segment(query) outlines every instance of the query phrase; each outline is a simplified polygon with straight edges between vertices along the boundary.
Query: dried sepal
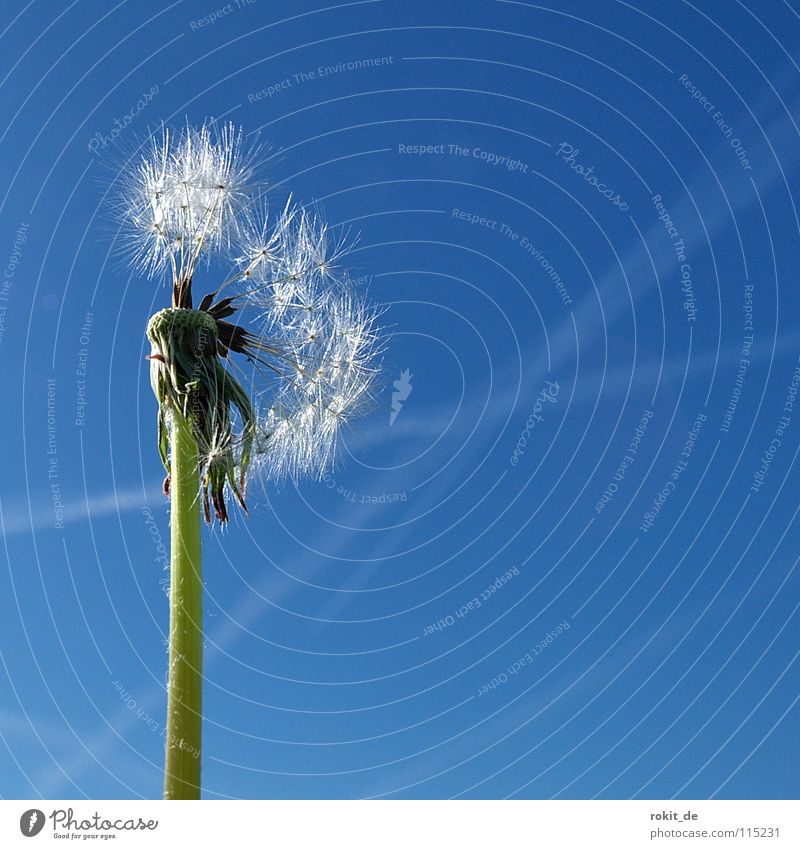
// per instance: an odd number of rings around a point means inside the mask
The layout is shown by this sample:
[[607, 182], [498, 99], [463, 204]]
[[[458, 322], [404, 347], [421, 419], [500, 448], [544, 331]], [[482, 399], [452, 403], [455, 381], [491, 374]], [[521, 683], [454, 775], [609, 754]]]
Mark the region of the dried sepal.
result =
[[[216, 322], [207, 312], [169, 307], [151, 318], [147, 331], [152, 347], [150, 357], [151, 383], [159, 405], [158, 417], [159, 451], [169, 478], [170, 435], [169, 430], [170, 417], [175, 410], [190, 422], [197, 445], [200, 479], [206, 521], [210, 521], [209, 497], [218, 521], [225, 523], [228, 518], [225, 497], [226, 484], [245, 513], [245, 476], [249, 465], [256, 424], [254, 410], [247, 393], [218, 360]], [[235, 408], [240, 424], [235, 430], [232, 414]]]

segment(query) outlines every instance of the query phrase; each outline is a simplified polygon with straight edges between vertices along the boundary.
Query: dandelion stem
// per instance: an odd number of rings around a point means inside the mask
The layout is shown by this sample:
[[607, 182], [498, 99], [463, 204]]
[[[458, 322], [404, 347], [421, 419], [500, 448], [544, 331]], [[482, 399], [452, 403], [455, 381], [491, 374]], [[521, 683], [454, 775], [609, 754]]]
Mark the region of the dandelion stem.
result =
[[166, 752], [164, 799], [200, 799], [200, 790], [202, 699], [202, 616], [201, 521], [198, 493], [199, 483], [197, 446], [190, 423], [181, 413], [173, 408], [172, 414], [171, 465], [171, 563], [169, 661]]

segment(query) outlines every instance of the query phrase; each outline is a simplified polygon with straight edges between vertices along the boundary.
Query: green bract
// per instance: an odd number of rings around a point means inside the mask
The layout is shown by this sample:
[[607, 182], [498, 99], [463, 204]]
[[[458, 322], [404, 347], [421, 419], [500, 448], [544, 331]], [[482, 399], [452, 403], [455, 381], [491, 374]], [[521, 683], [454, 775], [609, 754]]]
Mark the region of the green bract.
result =
[[[245, 512], [245, 479], [256, 429], [256, 416], [248, 394], [239, 383], [223, 366], [219, 354], [220, 341], [217, 322], [213, 316], [202, 310], [172, 307], [156, 313], [147, 324], [147, 335], [151, 343], [151, 385], [158, 401], [158, 441], [161, 458], [167, 472], [165, 492], [169, 492], [171, 416], [179, 415], [189, 421], [198, 447], [200, 477], [205, 519], [210, 522], [209, 494], [217, 518], [222, 522], [228, 520], [223, 488], [227, 481], [235, 498]], [[240, 425], [234, 434], [232, 419], [232, 406], [239, 413]]]

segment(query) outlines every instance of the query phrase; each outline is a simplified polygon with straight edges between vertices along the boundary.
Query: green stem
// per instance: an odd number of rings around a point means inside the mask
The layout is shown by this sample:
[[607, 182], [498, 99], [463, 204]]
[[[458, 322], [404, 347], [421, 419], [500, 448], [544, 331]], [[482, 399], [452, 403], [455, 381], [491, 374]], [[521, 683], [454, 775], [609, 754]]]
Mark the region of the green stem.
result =
[[197, 445], [189, 421], [174, 409], [171, 439], [171, 559], [169, 659], [166, 753], [164, 799], [200, 799], [200, 785], [202, 704], [202, 612], [201, 525]]

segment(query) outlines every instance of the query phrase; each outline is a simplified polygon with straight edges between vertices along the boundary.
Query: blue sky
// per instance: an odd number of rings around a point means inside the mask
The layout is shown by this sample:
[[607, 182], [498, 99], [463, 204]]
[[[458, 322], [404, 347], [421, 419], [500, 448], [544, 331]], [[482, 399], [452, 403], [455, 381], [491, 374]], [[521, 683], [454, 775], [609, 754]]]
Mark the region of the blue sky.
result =
[[[797, 215], [800, 10], [792, 3], [494, 2], [294, 4], [284, 13], [268, 2], [76, 3], [11, 3], [0, 32], [4, 118], [0, 140], [0, 350], [4, 365], [0, 675], [0, 795], [6, 798], [132, 798], [160, 796], [164, 709], [168, 511], [163, 498], [144, 334], [147, 318], [169, 300], [166, 287], [134, 275], [114, 253], [113, 178], [140, 142], [161, 125], [226, 117], [271, 145], [271, 198], [319, 202], [331, 224], [361, 232], [349, 265], [358, 285], [386, 309], [387, 347], [379, 407], [347, 434], [337, 467], [324, 481], [260, 489], [249, 517], [205, 533], [206, 649], [204, 791], [207, 798], [673, 798], [796, 798], [800, 786], [788, 752], [798, 738], [798, 452], [800, 448]], [[209, 292], [224, 269], [212, 266], [194, 285]], [[393, 382], [406, 397], [391, 421]]]

